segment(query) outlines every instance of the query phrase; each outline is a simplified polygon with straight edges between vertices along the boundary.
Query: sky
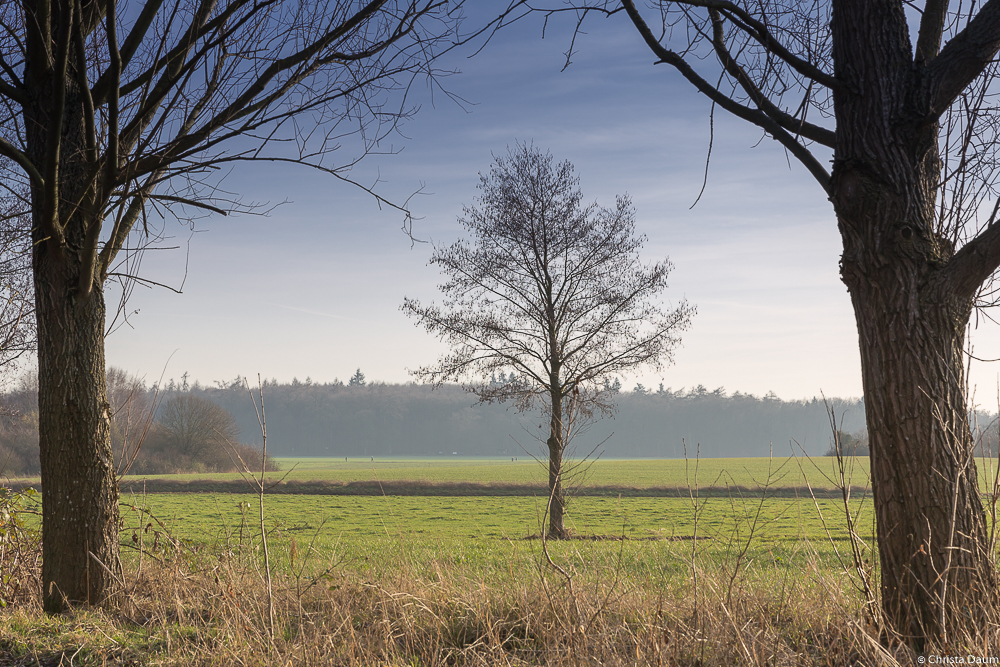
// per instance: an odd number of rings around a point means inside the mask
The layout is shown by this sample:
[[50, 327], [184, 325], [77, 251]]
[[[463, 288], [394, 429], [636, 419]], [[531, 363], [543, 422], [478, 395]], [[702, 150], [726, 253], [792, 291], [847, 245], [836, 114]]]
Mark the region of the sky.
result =
[[[562, 71], [569, 39], [566, 25], [550, 25], [543, 40], [540, 21], [526, 21], [501, 32], [476, 56], [456, 52], [438, 65], [462, 71], [438, 83], [468, 103], [461, 106], [420, 80], [410, 92], [420, 110], [384, 148], [396, 154], [368, 157], [351, 176], [395, 203], [410, 198], [415, 242], [402, 230], [403, 216], [361, 190], [304, 167], [258, 165], [236, 169], [223, 186], [253, 201], [280, 205], [265, 217], [246, 215], [200, 219], [194, 231], [168, 222], [169, 244], [180, 249], [146, 254], [141, 275], [182, 290], [182, 295], [160, 287], [137, 287], [125, 307], [130, 317], [107, 338], [107, 362], [154, 381], [188, 375], [206, 386], [241, 376], [319, 381], [347, 380], [359, 367], [370, 381], [411, 382], [409, 370], [431, 363], [446, 349], [400, 311], [404, 296], [433, 302], [442, 276], [427, 264], [433, 244], [457, 240], [462, 206], [474, 204], [480, 174], [514, 142], [528, 142], [575, 166], [585, 200], [612, 207], [616, 194], [630, 194], [637, 212], [637, 230], [648, 238], [641, 257], [651, 262], [668, 256], [675, 267], [663, 299], [668, 306], [685, 298], [699, 309], [669, 367], [622, 378], [625, 385], [716, 388], [790, 399], [862, 395], [857, 335], [849, 296], [837, 273], [841, 245], [832, 209], [818, 183], [774, 142], [741, 121], [716, 111], [707, 188], [692, 208], [703, 181], [710, 135], [708, 102], [666, 65], [658, 65], [621, 16], [593, 21], [579, 40], [572, 66]], [[977, 403], [996, 406], [998, 364], [978, 364], [971, 369]], [[973, 333], [976, 356], [1000, 357], [1000, 336], [994, 324]]]

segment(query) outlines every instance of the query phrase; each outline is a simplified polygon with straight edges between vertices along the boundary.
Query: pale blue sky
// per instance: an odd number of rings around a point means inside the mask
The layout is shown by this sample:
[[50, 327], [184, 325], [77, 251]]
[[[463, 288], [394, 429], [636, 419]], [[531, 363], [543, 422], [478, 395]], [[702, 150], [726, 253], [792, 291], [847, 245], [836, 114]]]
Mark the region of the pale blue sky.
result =
[[[464, 110], [437, 91], [433, 100], [422, 83], [412, 93], [423, 108], [392, 142], [399, 155], [369, 158], [353, 175], [363, 183], [379, 178], [378, 192], [397, 202], [423, 186], [425, 193], [411, 200], [417, 238], [449, 243], [461, 233], [455, 219], [475, 196], [479, 172], [488, 170], [492, 156], [516, 141], [529, 141], [576, 166], [585, 198], [610, 206], [616, 194], [629, 193], [637, 209], [639, 231], [650, 237], [643, 256], [652, 261], [668, 254], [675, 267], [666, 301], [688, 298], [699, 310], [672, 367], [637, 378], [648, 385], [724, 387], [760, 395], [772, 390], [783, 398], [861, 395], [860, 366], [852, 308], [838, 273], [840, 242], [832, 210], [818, 184], [775, 143], [743, 123], [717, 111], [712, 164], [705, 196], [690, 210], [701, 183], [709, 135], [708, 104], [667, 65], [658, 66], [620, 17], [592, 22], [570, 69], [560, 72], [568, 38], [556, 29], [540, 40], [540, 21], [503, 30], [476, 58], [452, 57], [446, 62], [463, 72], [442, 82], [450, 91], [472, 102]], [[161, 289], [137, 289], [128, 307], [139, 312], [107, 340], [109, 362], [155, 381], [172, 353], [166, 376], [178, 378], [185, 370], [205, 384], [242, 375], [321, 381], [346, 380], [359, 366], [371, 380], [408, 382], [407, 370], [433, 361], [443, 348], [398, 311], [404, 295], [433, 301], [440, 276], [427, 264], [429, 245], [413, 244], [401, 230], [402, 215], [379, 207], [369, 195], [307, 169], [265, 165], [233, 172], [225, 187], [255, 201], [288, 202], [265, 218], [246, 216], [205, 219], [191, 239], [183, 296]], [[173, 252], [147, 257], [143, 275], [176, 286], [184, 277], [185, 253]], [[997, 366], [973, 371], [980, 402], [995, 404]], [[1000, 356], [1000, 339], [994, 329], [977, 337], [977, 354]], [[175, 241], [187, 246], [190, 232], [175, 226]]]

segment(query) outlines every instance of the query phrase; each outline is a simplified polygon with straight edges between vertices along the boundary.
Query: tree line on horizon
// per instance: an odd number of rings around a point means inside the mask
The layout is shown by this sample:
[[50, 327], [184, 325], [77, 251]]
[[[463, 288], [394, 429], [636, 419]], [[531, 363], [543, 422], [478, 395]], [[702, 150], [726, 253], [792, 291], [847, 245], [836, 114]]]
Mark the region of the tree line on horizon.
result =
[[[280, 456], [511, 456], [542, 453], [545, 435], [541, 411], [520, 412], [504, 404], [476, 403], [476, 398], [456, 384], [441, 385], [372, 383], [351, 386], [337, 380], [327, 383], [293, 380], [288, 383], [263, 381], [268, 413], [269, 450]], [[691, 457], [750, 457], [807, 453], [812, 456], [823, 456], [833, 440], [826, 404], [835, 412], [840, 430], [863, 438], [865, 420], [864, 401], [858, 398], [783, 400], [771, 392], [762, 397], [738, 391], [729, 394], [722, 386], [710, 391], [705, 385], [676, 389], [659, 384], [654, 390], [638, 384], [630, 391], [617, 391], [613, 416], [590, 423], [571, 443], [570, 457], [584, 456], [596, 446], [603, 456], [617, 458], [674, 458]], [[191, 386], [188, 390], [205, 395], [231, 412], [245, 433], [256, 424], [256, 416], [241, 379], [211, 387]]]
[[[541, 412], [520, 412], [500, 404], [477, 404], [474, 397], [457, 385], [393, 384], [367, 381], [360, 368], [347, 384], [339, 379], [329, 382], [263, 380], [269, 439], [268, 470], [278, 469], [272, 457], [325, 456], [335, 457], [504, 456], [542, 455]], [[867, 455], [864, 398], [844, 398], [783, 400], [770, 391], [764, 396], [703, 386], [647, 388], [640, 383], [616, 395], [617, 409], [610, 418], [594, 422], [571, 443], [569, 457], [578, 458], [594, 452], [608, 458], [756, 457], [797, 455], [830, 456], [835, 450], [828, 410], [834, 413], [845, 454]], [[141, 438], [143, 444], [128, 471], [131, 475], [236, 471], [241, 459], [250, 467], [259, 466], [261, 435], [243, 377], [206, 386], [184, 375], [152, 386], [114, 367], [109, 372], [109, 394], [114, 414], [113, 441], [119, 462]], [[38, 475], [37, 391], [30, 376], [0, 395], [0, 468], [6, 476]], [[980, 411], [972, 419], [978, 424], [979, 454], [994, 455], [998, 452], [996, 415]], [[158, 406], [151, 419], [146, 419], [154, 399]]]
[[[428, 385], [367, 382], [361, 372], [358, 383], [264, 380], [269, 453], [276, 457], [313, 456], [351, 457], [468, 456], [541, 456], [546, 435], [541, 412], [520, 412], [499, 404], [480, 404], [458, 385], [447, 384], [435, 389]], [[703, 387], [648, 389], [640, 385], [616, 395], [617, 408], [612, 417], [594, 422], [570, 443], [569, 457], [579, 459], [592, 451], [613, 458], [676, 458], [687, 457], [748, 457], [797, 454], [826, 455], [833, 440], [826, 405], [820, 399], [784, 401], [772, 393], [762, 396]], [[116, 456], [122, 447], [122, 432], [133, 442], [140, 437], [148, 407], [156, 396], [159, 405], [140, 454], [130, 472], [149, 474], [161, 472], [220, 471], [233, 459], [220, 442], [204, 459], [185, 460], [184, 449], [164, 436], [167, 407], [187, 397], [216, 406], [226, 416], [213, 428], [259, 453], [260, 437], [257, 416], [242, 377], [206, 386], [182, 376], [180, 381], [167, 381], [157, 389], [113, 369], [109, 389], [115, 410]], [[0, 396], [0, 403], [7, 415], [0, 422], [0, 457], [9, 460], [4, 474], [34, 474], [37, 470], [37, 421], [30, 382]], [[864, 400], [833, 398], [826, 401], [837, 417], [839, 430], [862, 438], [864, 428]], [[135, 395], [130, 409], [124, 397]]]

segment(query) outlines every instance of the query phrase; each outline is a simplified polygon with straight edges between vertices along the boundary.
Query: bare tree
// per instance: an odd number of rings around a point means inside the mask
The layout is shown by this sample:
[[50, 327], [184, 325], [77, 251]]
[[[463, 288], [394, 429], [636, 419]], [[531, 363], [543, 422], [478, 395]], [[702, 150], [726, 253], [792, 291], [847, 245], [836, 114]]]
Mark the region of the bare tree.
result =
[[[696, 309], [682, 300], [674, 310], [664, 310], [655, 300], [664, 289], [672, 265], [666, 260], [647, 266], [637, 256], [646, 238], [635, 235], [635, 214], [628, 197], [619, 197], [614, 210], [585, 204], [570, 162], [554, 165], [552, 156], [528, 145], [519, 145], [495, 161], [488, 175], [481, 176], [479, 206], [467, 207], [460, 222], [472, 238], [436, 248], [429, 263], [440, 266], [448, 281], [439, 287], [446, 297], [442, 306], [425, 306], [407, 297], [402, 308], [421, 325], [450, 344], [454, 351], [414, 374], [434, 383], [466, 379], [466, 387], [484, 401], [511, 401], [523, 410], [539, 402], [549, 416], [549, 536], [566, 538], [563, 453], [580, 419], [609, 408], [612, 392], [605, 391], [603, 380], [641, 366], [657, 368], [672, 361], [672, 353]], [[505, 381], [485, 381], [498, 371]]]
[[[164, 401], [157, 411], [157, 419], [151, 426], [134, 458], [133, 471], [138, 474], [155, 474], [185, 472], [230, 472], [242, 470], [242, 462], [261, 459], [261, 450], [240, 442], [240, 430], [233, 416], [228, 410], [207, 398], [187, 392], [179, 392]], [[263, 460], [266, 470], [277, 470], [276, 464], [268, 455]]]
[[157, 420], [168, 435], [169, 449], [183, 456], [196, 457], [206, 449], [217, 447], [223, 450], [226, 443], [239, 441], [239, 430], [234, 418], [228, 411], [207, 399], [187, 393], [181, 393], [165, 401], [161, 409]]
[[757, 126], [806, 167], [834, 208], [843, 242], [841, 274], [853, 301], [859, 334], [881, 570], [882, 610], [891, 627], [918, 646], [931, 637], [948, 639], [955, 630], [977, 631], [998, 603], [997, 580], [977, 481], [963, 367], [966, 331], [974, 305], [985, 301], [1000, 261], [1000, 226], [997, 222], [997, 160], [996, 55], [1000, 46], [1000, 0], [956, 4], [943, 0], [908, 2], [901, 0], [662, 0], [640, 9], [633, 0], [602, 0], [531, 7], [552, 14], [573, 11], [578, 28], [588, 15], [621, 15], [633, 26], [658, 63], [669, 64], [717, 107]]
[[[30, 190], [35, 308], [38, 329], [39, 417], [43, 512], [43, 577], [45, 610], [62, 611], [68, 601], [103, 602], [115, 594], [122, 572], [118, 554], [118, 494], [110, 442], [111, 418], [104, 375], [105, 285], [111, 279], [142, 280], [119, 266], [130, 251], [147, 245], [152, 219], [171, 214], [185, 221], [195, 214], [252, 209], [218, 188], [220, 168], [247, 161], [310, 166], [334, 178], [350, 180], [350, 167], [364, 155], [379, 151], [380, 143], [409, 112], [404, 93], [414, 76], [431, 74], [430, 63], [450, 42], [460, 1], [432, 0], [192, 0], [146, 0], [126, 5], [115, 0], [24, 0], [0, 5], [0, 154], [9, 191]], [[350, 153], [339, 158], [342, 144]]]
[[120, 368], [109, 366], [106, 371], [108, 399], [111, 412], [111, 433], [112, 449], [116, 456], [116, 469], [118, 478], [129, 472], [153, 423], [159, 396], [159, 390], [147, 390], [143, 379]]
[[22, 199], [12, 195], [0, 196], [0, 374], [11, 374], [20, 369], [22, 363], [35, 349], [34, 297], [31, 274], [31, 246], [30, 215], [25, 212]]

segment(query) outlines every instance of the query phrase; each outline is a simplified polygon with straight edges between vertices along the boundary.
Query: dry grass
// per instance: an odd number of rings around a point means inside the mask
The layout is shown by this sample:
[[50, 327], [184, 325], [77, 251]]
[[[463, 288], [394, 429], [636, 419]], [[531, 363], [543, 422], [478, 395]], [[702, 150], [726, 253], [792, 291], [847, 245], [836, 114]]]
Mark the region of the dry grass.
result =
[[858, 599], [850, 591], [846, 578], [814, 567], [776, 578], [775, 572], [746, 572], [738, 578], [730, 607], [724, 604], [731, 573], [699, 567], [697, 597], [690, 578], [644, 582], [616, 582], [616, 573], [574, 581], [572, 594], [562, 578], [540, 569], [492, 582], [471, 578], [459, 567], [436, 564], [433, 578], [418, 578], [402, 569], [389, 580], [370, 582], [338, 567], [316, 576], [276, 573], [274, 600], [276, 619], [274, 638], [268, 636], [266, 588], [256, 554], [238, 549], [213, 554], [176, 552], [173, 558], [132, 563], [128, 595], [114, 610], [82, 609], [53, 618], [42, 614], [37, 596], [20, 600], [0, 614], [0, 665], [424, 665], [913, 665], [915, 656], [903, 648], [884, 650], [863, 620]]

